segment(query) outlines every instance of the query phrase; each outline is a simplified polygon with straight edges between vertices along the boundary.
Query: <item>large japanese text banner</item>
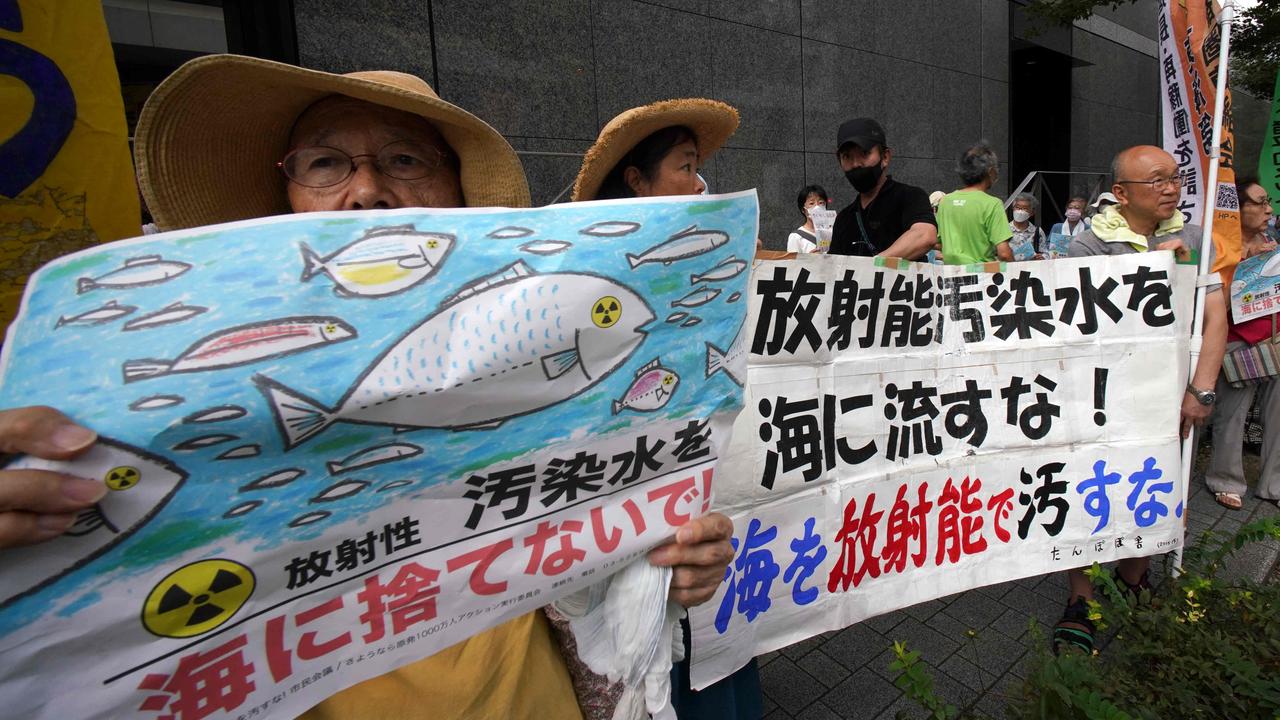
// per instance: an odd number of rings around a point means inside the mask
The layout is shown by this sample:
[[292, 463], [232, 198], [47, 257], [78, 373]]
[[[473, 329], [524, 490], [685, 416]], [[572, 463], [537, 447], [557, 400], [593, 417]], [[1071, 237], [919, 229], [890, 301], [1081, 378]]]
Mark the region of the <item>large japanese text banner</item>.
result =
[[5, 347], [0, 406], [51, 404], [99, 433], [99, 443], [69, 465], [20, 458], [13, 466], [53, 467], [105, 482], [112, 492], [55, 541], [0, 551], [0, 702], [14, 718], [292, 717], [343, 688], [422, 658], [612, 574], [709, 508], [713, 467], [740, 404], [749, 255], [756, 238], [757, 198], [749, 192], [703, 198], [578, 203], [533, 210], [416, 210], [298, 215], [184, 231], [108, 245], [60, 259], [34, 275]]
[[1182, 533], [1178, 422], [1185, 373], [1193, 268], [1177, 266], [1169, 252], [994, 266], [985, 274], [962, 268], [832, 257], [760, 264], [752, 274], [747, 405], [736, 421], [730, 448], [717, 470], [716, 505], [735, 519], [735, 557], [714, 600], [693, 611], [693, 683], [702, 688], [759, 654], [881, 613], [974, 587], [1118, 558], [1160, 552], [1179, 546]]

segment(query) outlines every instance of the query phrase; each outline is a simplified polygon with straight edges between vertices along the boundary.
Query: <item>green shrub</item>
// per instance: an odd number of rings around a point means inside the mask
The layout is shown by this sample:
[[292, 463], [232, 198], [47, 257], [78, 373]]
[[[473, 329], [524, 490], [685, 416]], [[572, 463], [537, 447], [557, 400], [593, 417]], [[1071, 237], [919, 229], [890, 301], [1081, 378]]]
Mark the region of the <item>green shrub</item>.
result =
[[[1166, 572], [1166, 578], [1154, 591], [1135, 598], [1121, 592], [1110, 573], [1095, 565], [1087, 571], [1100, 599], [1090, 603], [1090, 616], [1098, 626], [1097, 639], [1111, 638], [1104, 651], [1091, 657], [1074, 650], [1056, 657], [1049, 652], [1047, 640], [1032, 620], [1034, 660], [1018, 697], [1008, 699], [1007, 715], [1012, 718], [1142, 720], [1209, 718], [1239, 720], [1280, 718], [1280, 584], [1218, 578], [1225, 558], [1252, 543], [1280, 540], [1280, 518], [1269, 517], [1244, 525], [1231, 538], [1209, 532], [1184, 553], [1182, 573]], [[933, 691], [932, 680], [917, 653], [896, 642], [891, 669], [898, 673], [895, 683], [935, 720], [978, 717], [970, 709], [947, 705]]]

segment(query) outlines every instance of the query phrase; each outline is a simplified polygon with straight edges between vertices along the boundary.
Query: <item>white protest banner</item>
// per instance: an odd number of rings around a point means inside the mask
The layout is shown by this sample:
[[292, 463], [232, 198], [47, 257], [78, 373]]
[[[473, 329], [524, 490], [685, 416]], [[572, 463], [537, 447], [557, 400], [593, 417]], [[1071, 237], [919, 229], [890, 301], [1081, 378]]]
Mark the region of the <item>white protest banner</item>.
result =
[[1270, 315], [1280, 312], [1280, 249], [1242, 260], [1236, 267], [1230, 289], [1232, 320], [1237, 324], [1256, 318]]
[[533, 210], [412, 210], [294, 215], [165, 234], [103, 246], [60, 259], [34, 275], [4, 349], [0, 407], [51, 404], [100, 434], [99, 444], [66, 465], [23, 458], [8, 467], [55, 467], [106, 482], [113, 492], [55, 541], [0, 552], [0, 696], [9, 715], [27, 718], [292, 717], [343, 688], [419, 659], [610, 575], [709, 508], [712, 470], [741, 400], [747, 262], [757, 237], [757, 198], [750, 192], [723, 196], [568, 204]]
[[757, 655], [883, 613], [974, 587], [1100, 562], [1167, 551], [1181, 545], [1182, 519], [1178, 426], [1195, 267], [1176, 265], [1170, 252], [1098, 258], [966, 267], [834, 257], [763, 263], [752, 271], [747, 399], [717, 473], [716, 507], [735, 519], [735, 556], [715, 599], [692, 611], [692, 684], [704, 688]]

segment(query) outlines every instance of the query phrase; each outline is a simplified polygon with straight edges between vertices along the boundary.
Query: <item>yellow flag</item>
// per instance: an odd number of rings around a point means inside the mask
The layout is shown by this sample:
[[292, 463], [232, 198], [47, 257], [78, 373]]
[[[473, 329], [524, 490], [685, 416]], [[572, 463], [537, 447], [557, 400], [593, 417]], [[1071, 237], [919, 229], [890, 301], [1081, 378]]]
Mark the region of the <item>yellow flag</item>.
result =
[[28, 274], [49, 260], [95, 243], [141, 235], [139, 201], [130, 157], [122, 96], [101, 3], [91, 0], [0, 0], [0, 321], [3, 327], [13, 319]]

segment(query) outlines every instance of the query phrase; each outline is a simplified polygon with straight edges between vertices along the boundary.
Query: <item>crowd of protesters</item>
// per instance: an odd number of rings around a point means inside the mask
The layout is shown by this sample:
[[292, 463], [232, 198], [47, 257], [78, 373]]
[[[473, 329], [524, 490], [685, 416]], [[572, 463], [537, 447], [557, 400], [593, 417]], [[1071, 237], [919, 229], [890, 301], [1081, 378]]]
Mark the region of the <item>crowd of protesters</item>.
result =
[[[160, 85], [142, 112], [135, 143], [140, 186], [160, 231], [293, 212], [530, 204], [527, 181], [511, 145], [484, 121], [439, 98], [420, 78], [388, 71], [335, 75], [251, 58], [212, 56], [191, 61]], [[990, 191], [998, 180], [998, 157], [981, 143], [965, 150], [957, 164], [957, 190], [930, 195], [888, 173], [894, 155], [883, 128], [872, 118], [854, 118], [837, 128], [834, 159], [857, 194], [835, 217], [828, 254], [924, 259], [933, 251], [948, 265], [1046, 258], [1053, 248], [1037, 222], [1035, 198], [1018, 194], [1009, 213]], [[543, 612], [537, 612], [506, 623], [423, 660], [343, 691], [308, 711], [307, 718], [580, 718], [586, 704]], [[717, 101], [686, 98], [633, 108], [608, 121], [586, 156], [574, 187], [573, 200], [693, 195], [706, 190], [697, 170], [738, 128], [737, 110]], [[1176, 207], [1181, 181], [1174, 159], [1158, 147], [1138, 146], [1117, 155], [1111, 192], [1095, 199], [1070, 197], [1064, 218], [1049, 234], [1067, 237], [1070, 257], [1198, 248], [1200, 229], [1184, 224]], [[39, 543], [67, 531], [78, 512], [96, 503], [107, 492], [103, 484], [42, 471], [0, 470], [0, 547]], [[1215, 412], [1213, 393], [1229, 331], [1221, 285], [1210, 285], [1206, 297], [1203, 348], [1181, 405], [1184, 434], [1216, 412], [1229, 439], [1255, 394], [1272, 420], [1280, 407], [1270, 384], [1223, 395]], [[689, 608], [711, 598], [733, 556], [731, 521], [713, 512], [680, 528], [672, 542], [650, 552], [647, 561], [674, 568], [670, 599]], [[83, 453], [106, 428], [85, 429], [50, 407], [0, 411], [0, 446], [57, 461]], [[689, 690], [687, 666], [673, 671], [674, 704], [681, 718], [757, 718], [763, 708], [753, 665], [699, 694]], [[1081, 572], [1072, 571], [1066, 609], [1054, 632], [1055, 645], [1092, 651], [1094, 629], [1085, 606], [1093, 590]], [[806, 221], [787, 238], [788, 251], [813, 252], [824, 244], [809, 213], [832, 202], [825, 188], [810, 185], [800, 189], [795, 202]], [[1220, 502], [1237, 507], [1244, 487], [1237, 448], [1217, 447], [1209, 481]], [[1246, 229], [1258, 253], [1271, 212], [1257, 184], [1244, 184]], [[1134, 592], [1149, 586], [1146, 558], [1119, 562], [1117, 579]], [[1280, 467], [1268, 442], [1261, 497], [1280, 498]], [[601, 684], [592, 716], [611, 717], [608, 684]], [[1231, 327], [1231, 342], [1249, 342], [1245, 327]]]

